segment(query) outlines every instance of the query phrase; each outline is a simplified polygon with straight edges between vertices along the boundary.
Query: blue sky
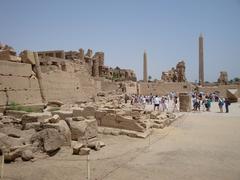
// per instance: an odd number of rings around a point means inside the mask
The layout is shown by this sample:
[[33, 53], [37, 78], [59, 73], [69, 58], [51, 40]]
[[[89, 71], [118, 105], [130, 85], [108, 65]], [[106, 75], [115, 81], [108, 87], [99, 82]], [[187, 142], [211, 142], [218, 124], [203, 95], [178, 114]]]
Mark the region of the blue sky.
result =
[[40, 50], [53, 50], [57, 49], [70, 50], [78, 50], [80, 47], [86, 49], [91, 48], [95, 51], [105, 51], [105, 64], [113, 67], [117, 66], [134, 69], [139, 79], [142, 79], [143, 52], [145, 48], [148, 55], [148, 73], [154, 78], [159, 79], [162, 71], [167, 70], [176, 65], [179, 60], [185, 60], [186, 64], [186, 75], [188, 80], [193, 81], [198, 80], [198, 37], [201, 32], [204, 36], [205, 54], [205, 80], [210, 81], [216, 81], [219, 75], [219, 72], [223, 70], [228, 71], [229, 78], [240, 77], [240, 0], [163, 0], [49, 0], [0, 0], [0, 17], [1, 21], [0, 30], [0, 42], [8, 44], [12, 46], [19, 52], [25, 49], [37, 51]]

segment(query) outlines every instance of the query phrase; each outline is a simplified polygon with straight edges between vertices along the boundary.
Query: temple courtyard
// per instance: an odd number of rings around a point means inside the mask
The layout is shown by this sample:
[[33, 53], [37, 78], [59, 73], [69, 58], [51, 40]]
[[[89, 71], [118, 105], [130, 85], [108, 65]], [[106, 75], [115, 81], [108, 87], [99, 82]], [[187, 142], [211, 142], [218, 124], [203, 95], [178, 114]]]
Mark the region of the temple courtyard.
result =
[[[147, 138], [143, 139], [133, 138], [126, 136], [100, 135], [106, 146], [98, 152], [92, 151], [89, 157], [90, 179], [95, 180], [125, 180], [130, 179], [147, 180], [145, 179], [157, 180], [161, 179], [168, 180], [176, 179], [181, 180], [211, 180], [215, 179], [220, 180], [240, 180], [240, 133], [239, 129], [240, 125], [240, 103], [232, 103], [230, 107], [230, 113], [218, 113], [217, 103], [214, 103], [211, 112], [191, 112], [178, 119], [168, 127], [163, 129], [154, 129], [153, 133]], [[87, 179], [87, 156], [76, 156], [71, 155], [72, 148], [63, 148], [55, 156], [48, 158], [42, 158], [32, 162], [15, 162], [4, 166], [4, 179], [23, 180], [40, 180], [49, 179], [68, 180]]]

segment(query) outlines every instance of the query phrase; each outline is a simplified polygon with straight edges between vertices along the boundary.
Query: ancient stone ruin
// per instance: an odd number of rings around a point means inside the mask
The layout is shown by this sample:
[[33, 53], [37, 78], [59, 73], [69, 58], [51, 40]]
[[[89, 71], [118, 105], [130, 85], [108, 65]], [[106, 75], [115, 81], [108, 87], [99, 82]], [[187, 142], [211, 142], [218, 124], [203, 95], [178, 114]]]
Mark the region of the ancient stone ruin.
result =
[[228, 83], [228, 75], [226, 71], [221, 71], [218, 79], [218, 83], [222, 85], [227, 85]]
[[172, 69], [164, 72], [162, 72], [161, 80], [165, 82], [186, 82], [185, 71], [185, 62], [183, 61], [181, 61], [177, 63], [176, 68], [173, 67]]
[[90, 48], [85, 55], [83, 50], [66, 52], [61, 50], [51, 51], [32, 52], [27, 50], [23, 51], [19, 55], [9, 46], [1, 44], [0, 59], [0, 147], [5, 157], [5, 162], [11, 162], [21, 158], [24, 161], [35, 160], [55, 155], [62, 147], [71, 147], [73, 155], [86, 155], [92, 150], [98, 151], [105, 145], [101, 140], [99, 134], [118, 135], [126, 135], [132, 137], [146, 138], [151, 132], [153, 128], [165, 128], [178, 117], [172, 113], [165, 112], [163, 113], [146, 110], [141, 106], [134, 105], [125, 101], [125, 97], [131, 94], [136, 94], [137, 90], [136, 76], [133, 70], [128, 69], [114, 68], [109, 68], [104, 65], [104, 52], [96, 52], [93, 56], [93, 52]]

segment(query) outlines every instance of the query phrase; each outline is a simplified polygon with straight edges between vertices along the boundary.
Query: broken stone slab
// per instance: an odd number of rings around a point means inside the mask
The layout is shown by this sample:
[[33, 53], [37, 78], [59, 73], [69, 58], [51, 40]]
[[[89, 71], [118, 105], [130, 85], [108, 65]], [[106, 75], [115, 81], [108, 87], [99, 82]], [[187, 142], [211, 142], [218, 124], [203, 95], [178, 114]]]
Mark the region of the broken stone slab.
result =
[[52, 115], [55, 115], [56, 114], [60, 116], [60, 118], [65, 120], [65, 119], [69, 117], [73, 117], [73, 111], [64, 111], [60, 110], [58, 111], [54, 111], [53, 110]]
[[72, 120], [75, 121], [82, 121], [86, 120], [86, 118], [81, 116], [77, 117], [73, 117]]
[[20, 146], [24, 145], [24, 143], [22, 139], [18, 138], [16, 138], [10, 137], [3, 133], [0, 133], [0, 147], [6, 147], [4, 148], [8, 149], [15, 146]]
[[28, 130], [33, 129], [37, 131], [43, 130], [42, 129], [42, 124], [39, 122], [31, 122], [33, 123], [28, 123], [23, 126], [23, 130]]
[[116, 116], [117, 128], [122, 129], [131, 130], [135, 131], [144, 132], [146, 129], [143, 127], [138, 123], [134, 120], [131, 118], [133, 117], [125, 116], [118, 115]]
[[167, 118], [171, 119], [175, 119], [176, 117], [177, 116], [173, 113], [167, 112], [166, 115]]
[[49, 118], [51, 117], [51, 113], [49, 112], [46, 112], [42, 113], [30, 113], [23, 115], [22, 120], [22, 124], [23, 126], [28, 123], [37, 122], [44, 122], [44, 120]]
[[84, 148], [80, 148], [79, 155], [89, 155], [90, 153], [90, 148], [88, 148], [82, 147]]
[[152, 130], [150, 129], [149, 129], [144, 132], [139, 132], [128, 130], [122, 130], [120, 131], [120, 135], [126, 135], [130, 137], [137, 138], [145, 138], [149, 136], [151, 134]]
[[160, 112], [158, 111], [152, 111], [150, 114], [150, 118], [153, 119], [158, 119], [158, 117], [160, 114]]
[[141, 117], [141, 115], [139, 111], [133, 111], [132, 110], [131, 115], [134, 120], [139, 120]]
[[116, 118], [116, 114], [114, 114], [108, 113], [110, 114], [106, 114], [101, 120], [101, 126], [117, 128]]
[[73, 109], [73, 117], [84, 116], [82, 117], [93, 116], [95, 117], [96, 108], [92, 106], [88, 106], [82, 109]]
[[104, 92], [99, 92], [98, 91], [97, 96], [101, 97], [105, 97], [106, 95], [106, 93]]
[[5, 116], [6, 115], [7, 116], [11, 116], [17, 118], [21, 118], [24, 116], [22, 115], [28, 114], [28, 112], [22, 111], [10, 110], [6, 110]]
[[54, 100], [56, 101], [48, 101], [47, 106], [58, 107], [62, 107], [60, 106], [64, 105], [64, 103], [58, 100]]
[[24, 150], [21, 155], [23, 161], [28, 161], [34, 158], [33, 152], [31, 150], [27, 149], [28, 150]]
[[14, 117], [10, 116], [1, 116], [0, 119], [0, 123], [1, 121], [4, 125], [9, 124], [19, 124], [22, 122], [20, 120]]
[[20, 53], [21, 61], [24, 63], [35, 65], [35, 59], [34, 55], [32, 51], [25, 50]]
[[72, 141], [73, 154], [75, 155], [79, 155], [80, 150], [84, 145], [81, 143], [77, 141]]
[[50, 123], [44, 124], [41, 126], [44, 128], [53, 128], [57, 130], [62, 140], [62, 146], [70, 146], [71, 144], [71, 133], [70, 129], [65, 120], [60, 120], [59, 122], [52, 124], [54, 123]]
[[87, 146], [88, 148], [93, 149], [96, 151], [98, 151], [102, 148], [101, 147], [100, 141], [96, 141], [94, 142], [90, 142]]
[[70, 128], [72, 136], [72, 140], [76, 140], [77, 141], [78, 139], [85, 138], [89, 139], [97, 136], [97, 123], [96, 119], [87, 120], [89, 119], [87, 119], [83, 121], [73, 121], [72, 118], [69, 118], [68, 117], [67, 122]]
[[16, 138], [20, 138], [21, 134], [21, 130], [10, 126], [4, 126], [6, 127], [0, 128], [0, 132], [6, 134], [10, 137]]
[[60, 148], [64, 143], [63, 139], [61, 138], [60, 134], [57, 129], [51, 128], [46, 128], [48, 129], [43, 129], [43, 130], [34, 134], [31, 138], [31, 142], [34, 143], [36, 142], [38, 147], [40, 148], [42, 148], [38, 146], [44, 145], [43, 146], [43, 150], [49, 154], [50, 155], [60, 149]]
[[45, 120], [45, 122], [54, 123], [58, 123], [60, 120], [60, 116], [56, 114], [51, 117]]

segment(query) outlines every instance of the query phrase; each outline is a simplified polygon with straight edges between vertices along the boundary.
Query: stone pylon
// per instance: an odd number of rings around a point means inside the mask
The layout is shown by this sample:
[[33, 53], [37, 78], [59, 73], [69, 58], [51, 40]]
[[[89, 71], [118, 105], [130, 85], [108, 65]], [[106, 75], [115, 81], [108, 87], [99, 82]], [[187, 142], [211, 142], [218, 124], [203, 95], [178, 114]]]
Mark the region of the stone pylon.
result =
[[147, 55], [146, 51], [144, 51], [143, 62], [143, 78], [144, 82], [148, 82], [148, 78], [147, 67]]
[[204, 35], [200, 34], [199, 39], [199, 85], [204, 86], [204, 53], [203, 40], [204, 42], [203, 36]]

